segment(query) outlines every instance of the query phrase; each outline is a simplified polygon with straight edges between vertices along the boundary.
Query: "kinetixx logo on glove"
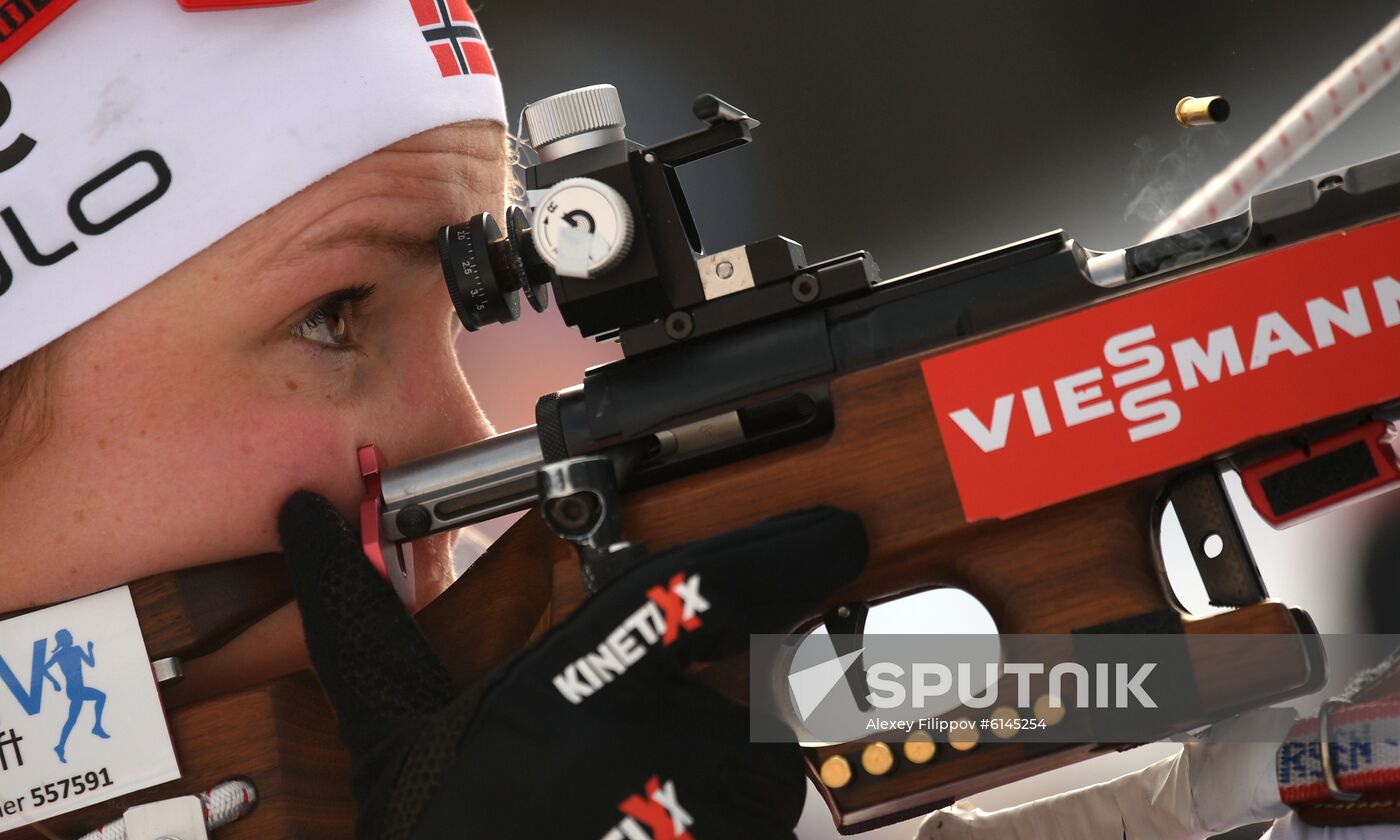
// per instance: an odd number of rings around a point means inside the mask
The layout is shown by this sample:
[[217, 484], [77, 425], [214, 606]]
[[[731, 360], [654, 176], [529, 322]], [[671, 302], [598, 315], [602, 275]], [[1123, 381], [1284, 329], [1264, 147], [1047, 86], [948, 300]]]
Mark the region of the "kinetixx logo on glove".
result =
[[594, 650], [572, 662], [553, 679], [554, 685], [569, 702], [577, 704], [625, 672], [655, 645], [668, 646], [677, 640], [682, 629], [688, 632], [698, 629], [702, 624], [699, 614], [707, 611], [710, 605], [700, 592], [700, 575], [677, 572], [666, 586], [653, 586], [647, 593], [647, 601], [616, 626]]
[[[619, 805], [619, 810], [627, 816], [603, 836], [603, 840], [692, 840], [688, 828], [694, 821], [691, 816], [680, 804], [673, 781], [660, 782], [659, 777], [654, 775], [646, 782], [646, 797], [633, 793]], [[649, 832], [642, 830], [644, 824]]]

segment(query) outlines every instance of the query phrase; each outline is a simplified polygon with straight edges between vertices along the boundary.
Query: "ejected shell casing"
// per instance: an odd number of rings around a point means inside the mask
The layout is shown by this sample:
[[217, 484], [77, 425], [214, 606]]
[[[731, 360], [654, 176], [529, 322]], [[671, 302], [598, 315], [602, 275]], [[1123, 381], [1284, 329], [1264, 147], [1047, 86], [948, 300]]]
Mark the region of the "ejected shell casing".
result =
[[1187, 96], [1178, 101], [1175, 110], [1175, 117], [1183, 127], [1196, 127], [1224, 122], [1229, 117], [1230, 109], [1228, 101], [1220, 96], [1197, 97]]

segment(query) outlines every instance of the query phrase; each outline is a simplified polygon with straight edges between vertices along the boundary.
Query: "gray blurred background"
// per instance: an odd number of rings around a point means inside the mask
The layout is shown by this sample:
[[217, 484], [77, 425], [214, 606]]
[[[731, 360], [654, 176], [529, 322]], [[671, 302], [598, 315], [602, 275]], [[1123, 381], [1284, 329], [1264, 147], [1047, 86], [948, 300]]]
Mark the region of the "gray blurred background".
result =
[[[752, 144], [680, 170], [708, 251], [780, 233], [802, 242], [813, 260], [863, 248], [873, 252], [887, 278], [1059, 227], [1096, 250], [1132, 245], [1170, 209], [1248, 145], [1300, 96], [1400, 11], [1400, 3], [1354, 0], [1343, 3], [1228, 0], [1137, 3], [984, 0], [977, 3], [712, 0], [704, 4], [601, 0], [591, 2], [485, 0], [473, 3], [491, 42], [514, 120], [525, 103], [574, 87], [608, 81], [620, 89], [631, 138], [649, 144], [693, 129], [689, 103], [698, 92], [713, 92], [763, 121]], [[1324, 633], [1374, 630], [1358, 558], [1375, 524], [1395, 518], [1394, 494], [1279, 533], [1245, 511], [1244, 523], [1273, 596], [1310, 609]], [[464, 337], [460, 348], [470, 381], [499, 431], [532, 422], [534, 397], [577, 382], [586, 366], [616, 357], [615, 347], [579, 339], [550, 312]], [[1299, 178], [1400, 150], [1400, 84], [1382, 91], [1291, 171]], [[1101, 780], [1173, 753], [1176, 746], [1149, 744], [972, 797], [983, 808], [999, 807]], [[1234, 110], [1225, 125], [1186, 131], [1173, 120], [1173, 106], [1184, 95], [1226, 95]], [[837, 836], [821, 803], [810, 800], [798, 834], [804, 840]], [[945, 621], [976, 621], [974, 604], [926, 602], [919, 614], [939, 613]], [[1185, 548], [1169, 527], [1164, 540], [1179, 591], [1193, 586], [1179, 571]], [[864, 836], [910, 838], [908, 824]], [[1370, 587], [1393, 592], [1393, 572]], [[1188, 606], [1203, 605], [1197, 593], [1182, 592]]]

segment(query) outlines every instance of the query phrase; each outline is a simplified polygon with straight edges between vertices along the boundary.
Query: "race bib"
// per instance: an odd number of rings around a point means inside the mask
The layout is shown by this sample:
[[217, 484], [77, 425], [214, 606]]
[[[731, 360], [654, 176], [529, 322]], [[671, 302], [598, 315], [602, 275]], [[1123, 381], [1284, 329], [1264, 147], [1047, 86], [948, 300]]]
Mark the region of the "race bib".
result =
[[129, 588], [120, 587], [0, 622], [0, 833], [180, 777], [179, 770]]

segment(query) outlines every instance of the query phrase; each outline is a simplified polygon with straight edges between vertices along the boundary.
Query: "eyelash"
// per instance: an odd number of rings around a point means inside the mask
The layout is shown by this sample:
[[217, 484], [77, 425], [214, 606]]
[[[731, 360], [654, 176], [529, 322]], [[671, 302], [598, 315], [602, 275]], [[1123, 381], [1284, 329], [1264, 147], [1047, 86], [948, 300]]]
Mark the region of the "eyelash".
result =
[[[291, 328], [294, 336], [331, 350], [349, 350], [355, 348], [354, 331], [349, 320], [377, 289], [374, 284], [359, 284], [333, 293], [312, 307], [300, 321]], [[308, 337], [307, 332], [327, 325], [333, 320], [339, 321], [344, 327], [347, 337], [342, 343], [321, 341]]]

